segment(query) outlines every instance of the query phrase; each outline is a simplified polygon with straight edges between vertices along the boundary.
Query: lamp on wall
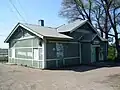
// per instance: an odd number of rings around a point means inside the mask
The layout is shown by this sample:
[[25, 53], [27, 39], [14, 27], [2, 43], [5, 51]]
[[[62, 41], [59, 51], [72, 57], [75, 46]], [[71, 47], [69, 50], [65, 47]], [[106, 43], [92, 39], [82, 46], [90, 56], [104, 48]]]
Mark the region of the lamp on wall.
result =
[[42, 39], [39, 39], [39, 44], [42, 48], [42, 41], [43, 43]]

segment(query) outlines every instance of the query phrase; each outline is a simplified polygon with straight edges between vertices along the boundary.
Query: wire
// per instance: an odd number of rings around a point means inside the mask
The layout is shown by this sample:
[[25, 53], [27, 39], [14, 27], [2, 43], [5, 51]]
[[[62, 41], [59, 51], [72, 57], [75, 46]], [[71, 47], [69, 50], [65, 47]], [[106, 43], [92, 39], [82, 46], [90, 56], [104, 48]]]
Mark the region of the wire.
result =
[[[11, 13], [15, 13], [14, 12], [11, 6], [9, 4], [8, 7]], [[16, 19], [20, 20], [17, 15], [18, 14], [12, 14], [15, 15]]]
[[0, 37], [7, 37], [4, 35], [0, 34]]
[[20, 1], [18, 0], [16, 0], [21, 8], [21, 10], [23, 11], [25, 18], [26, 16], [26, 14], [22, 6]]
[[9, 0], [9, 1], [14, 8], [18, 14], [23, 20], [25, 23], [26, 21], [22, 15], [20, 13], [16, 7], [13, 3], [12, 0]]

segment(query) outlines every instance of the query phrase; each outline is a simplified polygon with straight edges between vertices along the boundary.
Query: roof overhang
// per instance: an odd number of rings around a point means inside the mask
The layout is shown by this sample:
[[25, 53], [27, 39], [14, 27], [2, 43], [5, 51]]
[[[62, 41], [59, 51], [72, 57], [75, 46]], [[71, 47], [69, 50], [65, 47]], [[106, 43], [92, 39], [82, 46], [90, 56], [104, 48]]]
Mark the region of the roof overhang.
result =
[[31, 32], [37, 36], [43, 39], [44, 36], [39, 34], [36, 32], [27, 27], [20, 23], [18, 23], [11, 32], [5, 40], [5, 41], [3, 42], [8, 43], [9, 40], [14, 33], [20, 25], [22, 27], [24, 28], [28, 31]]
[[45, 37], [46, 39], [57, 40], [70, 40], [74, 38], [70, 37], [72, 38], [65, 38], [53, 37]]
[[88, 20], [84, 20], [82, 23], [73, 28], [69, 30], [64, 30], [66, 31], [62, 30], [64, 31], [59, 31], [57, 32], [63, 33], [68, 32], [72, 33], [73, 32], [77, 29], [81, 27], [87, 23], [88, 24], [89, 24], [93, 31], [94, 32], [98, 35], [95, 35], [99, 37], [98, 38], [102, 41], [107, 41], [107, 39], [102, 38], [95, 27], [92, 25], [91, 24]]
[[108, 40], [101, 37], [98, 32], [96, 28], [92, 25], [91, 24], [87, 19], [86, 21], [85, 21], [80, 25], [76, 27], [72, 30], [69, 32], [71, 33], [77, 29], [81, 27], [87, 23], [89, 24], [92, 29], [96, 34], [97, 37], [98, 35], [98, 38], [102, 41], [108, 41]]
[[91, 26], [92, 30], [94, 30], [96, 33], [98, 37], [101, 41], [108, 41], [108, 40], [101, 37], [97, 30], [94, 26], [90, 24], [91, 23], [87, 21], [87, 23]]

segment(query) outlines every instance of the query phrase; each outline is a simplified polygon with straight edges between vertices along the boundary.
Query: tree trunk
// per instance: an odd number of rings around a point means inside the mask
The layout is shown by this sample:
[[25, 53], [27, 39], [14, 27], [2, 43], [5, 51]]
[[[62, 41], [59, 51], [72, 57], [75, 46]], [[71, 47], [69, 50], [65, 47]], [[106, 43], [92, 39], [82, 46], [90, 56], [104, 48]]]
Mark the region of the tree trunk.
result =
[[[109, 40], [108, 39], [108, 13], [106, 13], [105, 24], [105, 39]], [[109, 45], [107, 41], [107, 43], [107, 56], [108, 54], [108, 47]]]
[[117, 56], [117, 61], [120, 61], [120, 49], [119, 45], [118, 34], [116, 32], [115, 37], [115, 39], [116, 43], [115, 41], [116, 46]]
[[103, 37], [103, 31], [101, 31], [101, 37]]
[[[106, 32], [105, 35], [105, 39], [109, 40], [108, 39], [108, 32]], [[107, 57], [108, 55], [108, 49], [109, 45], [107, 41], [107, 51], [106, 49], [107, 53]]]

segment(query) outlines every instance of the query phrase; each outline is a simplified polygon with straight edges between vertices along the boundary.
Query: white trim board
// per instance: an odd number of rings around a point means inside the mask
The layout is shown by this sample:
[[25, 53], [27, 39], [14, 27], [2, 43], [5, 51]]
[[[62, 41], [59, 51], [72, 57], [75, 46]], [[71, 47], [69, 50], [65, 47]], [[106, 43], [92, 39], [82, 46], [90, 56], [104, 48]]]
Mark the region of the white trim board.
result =
[[83, 43], [90, 43], [92, 41], [88, 40], [83, 40], [79, 42]]
[[56, 58], [57, 59], [46, 59], [46, 61], [49, 61], [60, 60]]
[[[79, 58], [81, 57], [67, 57], [62, 59], [65, 59], [63, 60], [68, 59], [72, 59]], [[53, 58], [55, 59], [46, 59], [46, 61], [50, 61], [59, 60], [58, 58]]]
[[[33, 52], [34, 54], [33, 49], [33, 47], [32, 48], [32, 67], [33, 65], [33, 61], [34, 57]], [[32, 38], [32, 47], [33, 45], [33, 42], [34, 40]]]
[[67, 57], [65, 58], [63, 59], [70, 59], [81, 58], [79, 57]]
[[[34, 48], [38, 48], [38, 49], [43, 47], [14, 47], [15, 49], [19, 49], [30, 48], [30, 49]], [[10, 49], [11, 49], [11, 48], [10, 47]]]
[[43, 61], [42, 65], [43, 63], [42, 67], [43, 66], [42, 68], [46, 68], [47, 64], [46, 66], [46, 40], [45, 38], [42, 44], [42, 49]]
[[35, 36], [28, 36], [30, 37], [25, 37], [18, 39], [13, 39], [17, 41], [18, 41], [30, 39], [35, 38]]
[[79, 44], [78, 42], [68, 42], [64, 41], [66, 42], [62, 41], [47, 41], [50, 43], [68, 43]]
[[44, 36], [37, 33], [31, 29], [24, 25], [20, 23], [18, 23], [8, 36], [4, 42], [7, 43], [7, 42], [15, 31], [16, 31], [16, 29], [20, 26], [24, 28], [28, 31], [31, 32], [37, 36], [41, 38], [45, 37]]
[[8, 57], [11, 59], [19, 59], [25, 61], [23, 60], [27, 61], [25, 60], [30, 61], [32, 62], [32, 61], [33, 60], [33, 63], [35, 61], [44, 61], [42, 60], [38, 60], [31, 59], [21, 58], [16, 58]]
[[97, 33], [92, 39], [92, 41], [97, 37]]

